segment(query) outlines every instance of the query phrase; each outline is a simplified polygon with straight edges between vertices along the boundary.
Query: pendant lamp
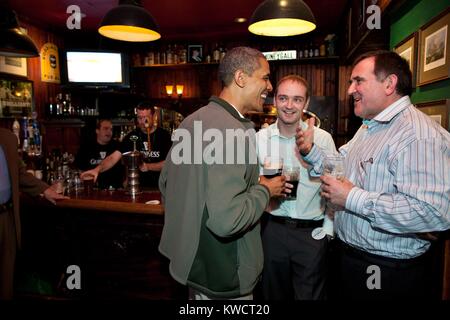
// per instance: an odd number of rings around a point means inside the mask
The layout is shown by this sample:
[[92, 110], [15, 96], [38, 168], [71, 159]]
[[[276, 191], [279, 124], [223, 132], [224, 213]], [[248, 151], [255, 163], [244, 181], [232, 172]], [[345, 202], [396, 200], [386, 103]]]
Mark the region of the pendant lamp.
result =
[[249, 31], [255, 34], [263, 36], [275, 36], [279, 37], [286, 36], [292, 36], [307, 33], [315, 29], [316, 27], [316, 22], [313, 14], [310, 8], [301, 0], [266, 0], [258, 6], [254, 12], [249, 22]]
[[4, 7], [0, 7], [0, 56], [23, 57], [35, 57], [39, 56], [39, 51], [31, 38], [21, 31], [19, 25], [16, 13], [12, 10]]
[[106, 14], [101, 22], [98, 32], [103, 36], [116, 40], [132, 42], [145, 42], [157, 40], [162, 37], [159, 32], [159, 27], [149, 12], [141, 6], [140, 1], [136, 0], [120, 0], [118, 6], [112, 9]]

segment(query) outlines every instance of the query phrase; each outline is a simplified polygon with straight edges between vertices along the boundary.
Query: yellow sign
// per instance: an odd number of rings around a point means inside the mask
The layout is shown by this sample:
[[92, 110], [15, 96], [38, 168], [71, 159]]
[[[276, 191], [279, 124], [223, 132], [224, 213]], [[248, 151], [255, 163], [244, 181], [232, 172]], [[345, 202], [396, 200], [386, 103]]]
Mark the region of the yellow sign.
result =
[[59, 60], [58, 49], [56, 45], [51, 43], [47, 43], [43, 45], [40, 53], [41, 65], [41, 79], [43, 82], [60, 83], [60, 67]]

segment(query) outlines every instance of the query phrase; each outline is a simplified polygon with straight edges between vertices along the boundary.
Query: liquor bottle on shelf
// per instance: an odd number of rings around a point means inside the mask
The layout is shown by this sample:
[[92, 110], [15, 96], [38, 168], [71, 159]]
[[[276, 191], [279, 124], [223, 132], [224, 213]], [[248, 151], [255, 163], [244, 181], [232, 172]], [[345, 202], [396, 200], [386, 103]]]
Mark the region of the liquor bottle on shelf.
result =
[[168, 48], [166, 52], [166, 60], [167, 64], [172, 64], [174, 63], [173, 58], [173, 54], [170, 43], [168, 46]]
[[179, 56], [178, 55], [179, 63], [182, 64], [183, 64], [187, 62], [187, 51], [184, 46], [181, 46], [181, 47], [178, 54]]
[[220, 60], [220, 50], [218, 45], [217, 42], [213, 51], [212, 58], [213, 58], [213, 62], [214, 62], [218, 63]]

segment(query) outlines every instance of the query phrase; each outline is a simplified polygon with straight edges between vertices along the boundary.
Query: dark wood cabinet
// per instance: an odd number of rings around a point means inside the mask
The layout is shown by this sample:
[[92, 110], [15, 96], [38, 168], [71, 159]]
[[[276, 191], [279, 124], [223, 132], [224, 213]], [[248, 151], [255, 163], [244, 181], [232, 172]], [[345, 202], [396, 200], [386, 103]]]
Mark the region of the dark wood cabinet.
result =
[[[18, 256], [16, 277], [17, 281], [16, 292], [19, 297], [30, 295], [36, 298], [59, 299], [88, 299], [105, 300], [128, 299], [187, 299], [187, 289], [180, 285], [169, 275], [168, 260], [159, 253], [158, 248], [164, 221], [163, 209], [161, 205], [145, 205], [146, 200], [160, 198], [159, 192], [147, 192], [139, 195], [133, 200], [123, 191], [95, 191], [91, 196], [74, 196], [70, 199], [55, 206], [42, 201], [37, 202], [25, 197], [21, 198], [22, 232], [23, 236], [22, 249]], [[81, 288], [69, 288], [68, 279], [73, 273], [68, 271], [68, 266], [78, 266], [80, 271]]]
[[78, 151], [80, 145], [81, 139], [81, 129], [85, 126], [85, 122], [79, 119], [59, 119], [55, 120], [44, 121], [42, 125], [43, 147], [44, 152], [50, 152], [55, 149], [59, 149], [74, 154]]

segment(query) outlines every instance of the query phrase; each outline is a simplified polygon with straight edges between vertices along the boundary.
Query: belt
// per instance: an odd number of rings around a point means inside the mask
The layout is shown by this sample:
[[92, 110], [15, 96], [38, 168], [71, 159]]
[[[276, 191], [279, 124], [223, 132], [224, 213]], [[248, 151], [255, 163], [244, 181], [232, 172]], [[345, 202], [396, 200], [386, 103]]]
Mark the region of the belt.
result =
[[408, 268], [413, 266], [424, 262], [429, 255], [428, 251], [421, 255], [410, 259], [400, 259], [382, 256], [374, 254], [358, 249], [347, 244], [338, 238], [335, 239], [336, 246], [341, 253], [345, 254], [350, 257], [357, 259], [362, 260], [375, 265], [379, 265], [384, 266], [390, 268], [394, 268], [399, 269]]
[[298, 219], [287, 217], [285, 217], [270, 215], [270, 220], [277, 223], [284, 224], [293, 228], [314, 228], [321, 227], [323, 224], [323, 219], [319, 220], [310, 220]]
[[9, 200], [9, 201], [3, 204], [0, 204], [0, 213], [2, 213], [8, 211], [13, 207], [13, 203], [12, 200]]

